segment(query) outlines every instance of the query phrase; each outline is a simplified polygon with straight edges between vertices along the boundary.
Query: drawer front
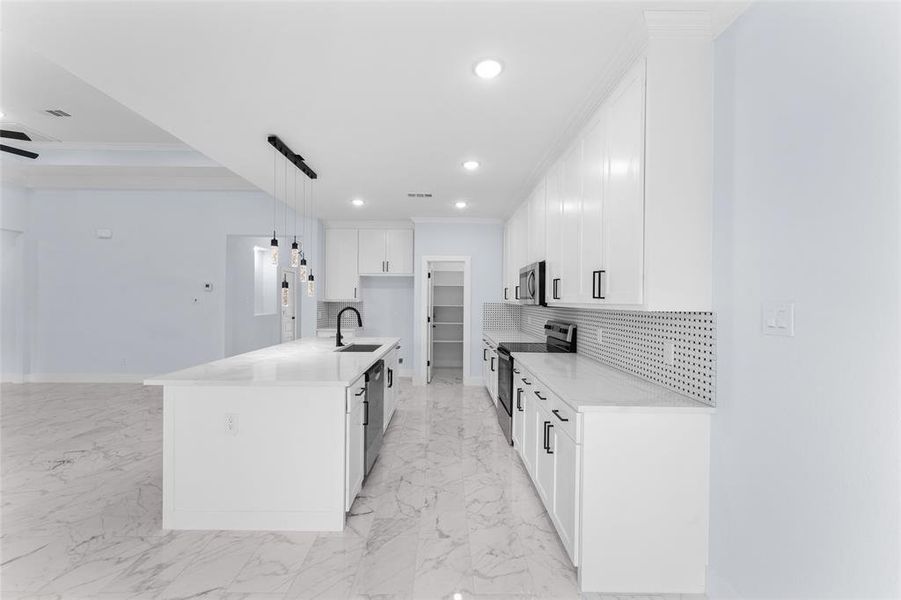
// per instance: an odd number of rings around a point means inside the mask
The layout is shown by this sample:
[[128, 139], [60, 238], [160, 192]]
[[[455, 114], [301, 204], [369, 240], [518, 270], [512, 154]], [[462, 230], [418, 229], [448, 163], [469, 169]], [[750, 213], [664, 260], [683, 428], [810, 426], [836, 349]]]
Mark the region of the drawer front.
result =
[[576, 443], [581, 443], [580, 428], [581, 415], [553, 393], [549, 391], [548, 396], [549, 410], [556, 430], [565, 433]]

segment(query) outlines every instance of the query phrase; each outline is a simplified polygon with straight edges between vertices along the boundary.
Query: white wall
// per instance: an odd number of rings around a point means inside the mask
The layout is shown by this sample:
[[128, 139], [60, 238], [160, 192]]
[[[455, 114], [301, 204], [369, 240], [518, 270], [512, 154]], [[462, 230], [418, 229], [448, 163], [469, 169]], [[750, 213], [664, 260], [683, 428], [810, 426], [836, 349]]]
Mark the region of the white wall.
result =
[[[280, 342], [280, 326], [281, 316], [278, 312], [262, 315], [255, 314], [255, 287], [254, 283], [256, 265], [255, 254], [255, 247], [269, 248], [271, 238], [249, 236], [227, 235], [225, 303], [225, 355], [230, 356], [269, 346]], [[280, 263], [284, 259], [280, 253]]]
[[[899, 583], [899, 224], [899, 5], [855, 3], [757, 3], [715, 42], [715, 303], [718, 331], [717, 370], [718, 406], [712, 429], [710, 596], [756, 598], [901, 598]], [[796, 337], [774, 337], [761, 335], [761, 303], [794, 302], [796, 307]]]
[[32, 274], [34, 259], [28, 251], [29, 243], [26, 237], [28, 214], [28, 192], [24, 188], [4, 183], [0, 189], [0, 261], [0, 356], [0, 381], [21, 381], [29, 366], [28, 351], [32, 331], [31, 324], [32, 311], [27, 302], [27, 290], [35, 285]]
[[365, 308], [364, 334], [368, 336], [399, 336], [401, 340], [401, 350], [399, 356], [404, 359], [399, 368], [405, 371], [412, 368], [413, 345], [414, 303], [413, 277], [361, 277], [361, 298]]
[[[34, 295], [28, 300], [35, 308], [30, 370], [32, 378], [129, 376], [160, 373], [224, 357], [225, 344], [226, 235], [233, 234], [269, 236], [272, 228], [272, 199], [258, 192], [62, 190], [33, 190], [29, 192], [29, 233], [35, 252], [37, 283]], [[315, 328], [315, 301], [304, 296], [302, 331], [311, 335]], [[94, 235], [97, 228], [111, 228], [113, 239], [101, 240]], [[202, 291], [203, 282], [213, 282], [213, 292]], [[318, 272], [319, 251], [313, 259]]]
[[[423, 256], [471, 256], [471, 327], [469, 335], [471, 377], [481, 376], [482, 303], [502, 301], [502, 291], [503, 224], [498, 223], [471, 223], [447, 221], [443, 222], [419, 222], [415, 223], [414, 262], [416, 275], [415, 289], [419, 291], [420, 285], [418, 280]], [[423, 376], [420, 360], [421, 352], [421, 324], [419, 318], [421, 307], [418, 291], [414, 296], [413, 359], [414, 357], [414, 375]]]

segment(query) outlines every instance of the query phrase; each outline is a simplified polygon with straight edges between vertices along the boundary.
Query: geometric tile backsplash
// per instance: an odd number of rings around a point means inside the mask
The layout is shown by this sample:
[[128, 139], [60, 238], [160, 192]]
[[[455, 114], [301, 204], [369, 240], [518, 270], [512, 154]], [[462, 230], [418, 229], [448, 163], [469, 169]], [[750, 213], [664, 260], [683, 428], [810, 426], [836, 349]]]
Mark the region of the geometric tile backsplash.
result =
[[[331, 302], [319, 301], [317, 304], [317, 328], [324, 329], [332, 329], [337, 327], [337, 315], [339, 311], [348, 306], [356, 308], [360, 313], [365, 324], [366, 320], [366, 315], [363, 302]], [[345, 330], [356, 329], [357, 325], [353, 314], [348, 315], [346, 314], [342, 320], [342, 328]]]
[[[712, 312], [655, 312], [527, 306], [499, 303], [485, 303], [483, 307], [483, 327], [487, 329], [517, 329], [540, 336], [544, 336], [543, 325], [549, 319], [557, 319], [577, 324], [577, 352], [589, 358], [623, 370], [710, 405], [715, 406], [715, 320]], [[664, 359], [664, 343], [667, 339], [673, 343], [673, 365], [667, 365]], [[598, 342], [598, 329], [602, 330], [602, 341]]]

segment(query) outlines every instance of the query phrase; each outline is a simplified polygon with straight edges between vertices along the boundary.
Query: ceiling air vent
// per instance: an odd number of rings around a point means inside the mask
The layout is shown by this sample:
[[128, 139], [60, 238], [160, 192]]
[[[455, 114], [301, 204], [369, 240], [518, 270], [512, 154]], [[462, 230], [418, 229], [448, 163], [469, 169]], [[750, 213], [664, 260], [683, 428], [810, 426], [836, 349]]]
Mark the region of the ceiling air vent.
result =
[[60, 109], [46, 109], [44, 112], [56, 117], [71, 117], [71, 115], [65, 111]]
[[434, 196], [430, 193], [414, 192], [410, 192], [406, 194], [410, 198], [431, 198]]

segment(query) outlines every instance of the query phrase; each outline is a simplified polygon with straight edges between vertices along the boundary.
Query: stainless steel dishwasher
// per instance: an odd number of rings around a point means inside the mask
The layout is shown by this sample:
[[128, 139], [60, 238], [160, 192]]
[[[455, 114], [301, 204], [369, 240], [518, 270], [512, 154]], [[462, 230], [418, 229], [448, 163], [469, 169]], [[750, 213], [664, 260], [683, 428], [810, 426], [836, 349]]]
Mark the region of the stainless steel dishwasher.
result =
[[379, 360], [365, 372], [365, 383], [366, 391], [364, 405], [364, 477], [368, 475], [378, 456], [383, 438], [384, 400], [384, 360]]

